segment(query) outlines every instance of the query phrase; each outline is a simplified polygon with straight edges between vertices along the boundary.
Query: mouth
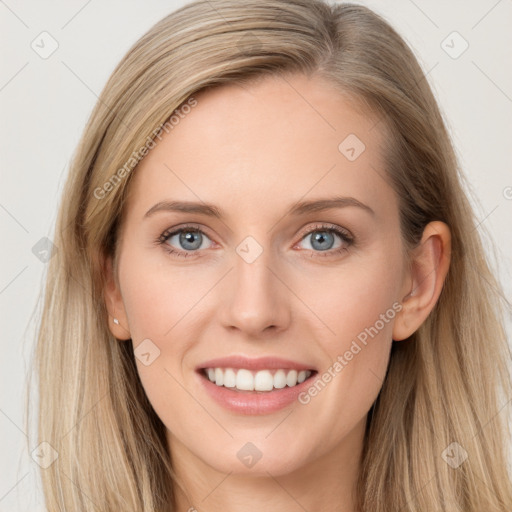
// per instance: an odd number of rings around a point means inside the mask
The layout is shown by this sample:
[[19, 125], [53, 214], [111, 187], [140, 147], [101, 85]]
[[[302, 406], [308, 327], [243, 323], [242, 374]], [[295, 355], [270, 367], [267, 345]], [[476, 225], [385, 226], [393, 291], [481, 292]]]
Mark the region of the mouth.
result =
[[253, 358], [242, 355], [233, 355], [228, 357], [214, 359], [204, 362], [195, 368], [195, 372], [198, 377], [200, 385], [208, 397], [223, 408], [233, 413], [244, 415], [264, 415], [273, 413], [292, 405], [297, 402], [300, 393], [310, 386], [318, 373], [317, 369], [307, 364], [272, 356]]
[[256, 371], [245, 368], [234, 368], [210, 367], [208, 368], [201, 368], [199, 372], [201, 376], [207, 379], [216, 386], [228, 388], [236, 392], [268, 393], [286, 388], [293, 388], [314, 376], [317, 372], [313, 369], [303, 370], [281, 368], [283, 369], [265, 369]]

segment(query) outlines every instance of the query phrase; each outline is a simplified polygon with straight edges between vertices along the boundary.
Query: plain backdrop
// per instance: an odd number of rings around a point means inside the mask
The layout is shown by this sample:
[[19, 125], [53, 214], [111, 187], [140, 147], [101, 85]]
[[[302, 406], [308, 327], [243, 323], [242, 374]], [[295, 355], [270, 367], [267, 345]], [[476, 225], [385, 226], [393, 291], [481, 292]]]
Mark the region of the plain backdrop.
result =
[[[31, 371], [35, 318], [31, 318], [44, 277], [45, 262], [36, 256], [43, 237], [52, 239], [57, 207], [70, 159], [92, 108], [109, 75], [130, 46], [157, 21], [185, 3], [181, 1], [135, 0], [62, 0], [34, 1], [0, 0], [0, 42], [2, 65], [0, 70], [1, 152], [0, 220], [2, 239], [0, 274], [1, 345], [0, 350], [0, 512], [43, 510], [37, 465], [31, 457], [34, 441], [27, 447], [24, 406], [27, 377]], [[473, 203], [480, 221], [479, 229], [490, 251], [490, 238], [497, 247], [499, 277], [509, 300], [511, 295], [512, 143], [512, 0], [441, 1], [397, 0], [382, 2], [372, 0], [360, 2], [384, 16], [408, 42], [419, 59], [443, 111], [465, 173], [478, 199]], [[512, 404], [505, 402], [501, 414], [505, 414]], [[506, 328], [511, 332], [509, 317]]]

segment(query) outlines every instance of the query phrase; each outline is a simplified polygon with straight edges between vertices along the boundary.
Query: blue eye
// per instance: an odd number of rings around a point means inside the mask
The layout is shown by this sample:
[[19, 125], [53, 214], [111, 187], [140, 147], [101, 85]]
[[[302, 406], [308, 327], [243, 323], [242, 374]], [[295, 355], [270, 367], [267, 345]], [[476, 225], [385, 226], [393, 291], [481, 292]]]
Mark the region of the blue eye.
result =
[[[158, 242], [163, 245], [168, 252], [185, 258], [200, 249], [204, 249], [203, 243], [205, 239], [209, 239], [205, 233], [196, 227], [190, 226], [186, 226], [176, 230], [164, 232], [159, 238]], [[173, 246], [171, 243], [173, 239], [176, 239]], [[177, 243], [179, 249], [173, 249], [175, 248]]]
[[[320, 225], [315, 227], [307, 232], [303, 237], [302, 240], [306, 240], [310, 239], [309, 247], [305, 248], [309, 250], [313, 250], [314, 255], [322, 256], [332, 256], [348, 250], [348, 247], [354, 243], [354, 238], [346, 230], [330, 225]], [[340, 241], [335, 247], [336, 238], [340, 239]]]

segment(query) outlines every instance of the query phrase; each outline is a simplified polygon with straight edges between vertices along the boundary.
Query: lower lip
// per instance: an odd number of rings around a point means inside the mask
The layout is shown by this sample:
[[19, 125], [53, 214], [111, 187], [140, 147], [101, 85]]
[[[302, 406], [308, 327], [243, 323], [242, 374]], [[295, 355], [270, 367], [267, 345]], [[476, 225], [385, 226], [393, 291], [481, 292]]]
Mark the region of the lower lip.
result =
[[283, 409], [296, 401], [299, 394], [311, 385], [312, 380], [315, 376], [317, 372], [313, 372], [311, 376], [301, 383], [295, 386], [261, 392], [255, 391], [241, 391], [217, 385], [209, 380], [200, 370], [198, 376], [207, 393], [212, 397], [214, 401], [223, 407], [239, 414], [248, 415], [260, 415], [269, 414]]

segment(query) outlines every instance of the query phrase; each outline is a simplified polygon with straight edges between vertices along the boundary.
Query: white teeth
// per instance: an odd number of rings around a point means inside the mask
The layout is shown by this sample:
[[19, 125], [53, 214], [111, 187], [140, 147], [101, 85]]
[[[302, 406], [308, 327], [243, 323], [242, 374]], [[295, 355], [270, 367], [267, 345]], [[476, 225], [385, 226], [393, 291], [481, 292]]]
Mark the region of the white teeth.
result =
[[[254, 390], [254, 378], [252, 374], [249, 370], [239, 369], [236, 375], [236, 389], [250, 391]], [[218, 370], [223, 371], [220, 369], [215, 369]]]
[[232, 388], [236, 387], [236, 376], [235, 372], [231, 369], [226, 369], [224, 372], [224, 381], [223, 385], [226, 387]]
[[218, 368], [207, 368], [206, 373], [209, 380], [219, 386], [223, 386], [244, 391], [271, 391], [274, 389], [281, 389], [287, 386], [292, 387], [303, 382], [313, 373], [309, 370], [306, 371], [288, 370], [279, 369], [275, 371], [269, 370], [262, 370], [255, 372], [246, 369]]
[[268, 370], [263, 370], [257, 372], [254, 379], [254, 389], [258, 391], [271, 391], [274, 386], [273, 378], [271, 374]]
[[275, 374], [273, 378], [273, 386], [278, 389], [281, 389], [287, 386], [287, 378], [285, 373], [284, 370], [278, 370]]
[[297, 371], [295, 370], [290, 370], [287, 375], [286, 380], [286, 384], [291, 387], [292, 386], [296, 385], [297, 381]]

